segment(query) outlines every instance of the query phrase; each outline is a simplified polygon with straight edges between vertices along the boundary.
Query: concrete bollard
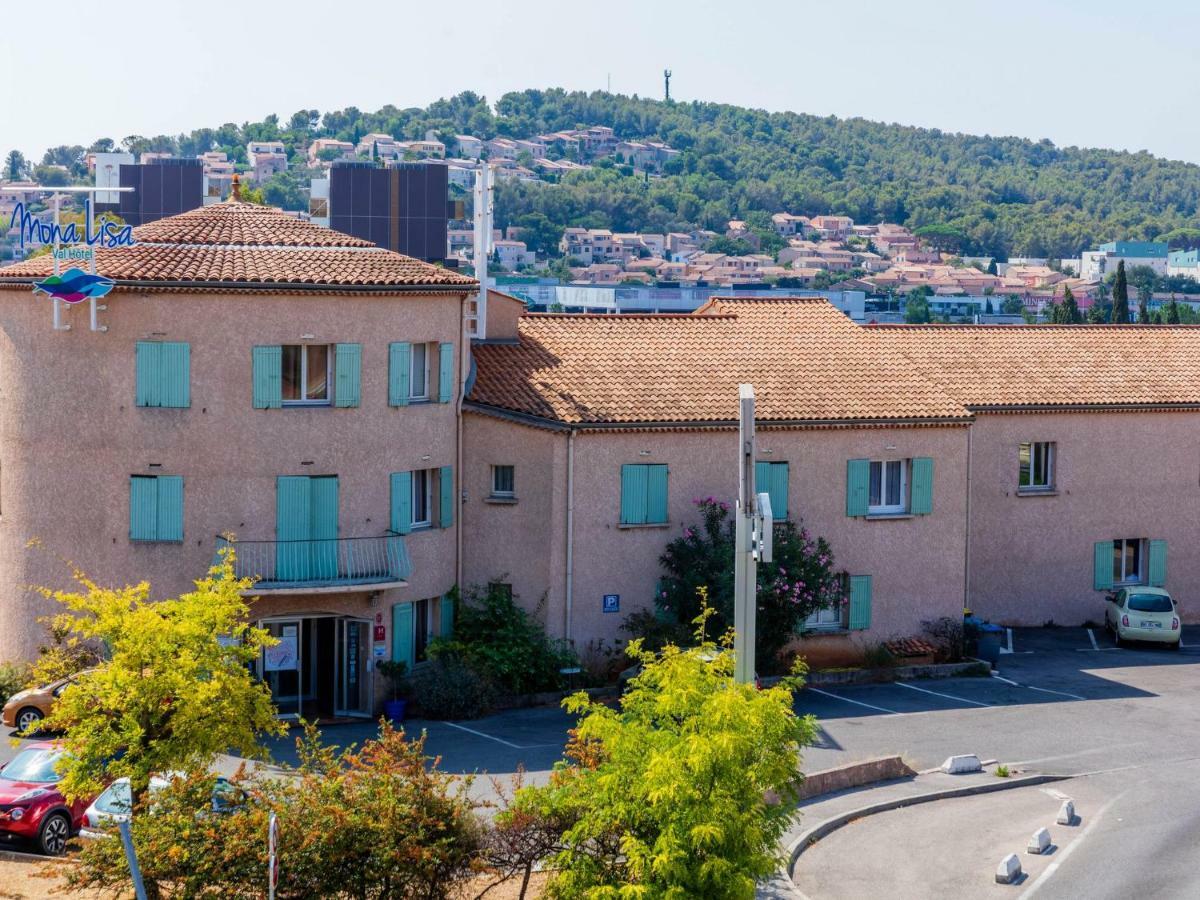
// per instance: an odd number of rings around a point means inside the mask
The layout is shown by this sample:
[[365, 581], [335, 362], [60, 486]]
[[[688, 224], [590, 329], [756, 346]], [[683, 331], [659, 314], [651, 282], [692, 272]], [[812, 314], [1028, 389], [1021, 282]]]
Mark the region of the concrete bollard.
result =
[[977, 755], [971, 754], [969, 755], [958, 755], [947, 758], [940, 768], [942, 772], [948, 774], [962, 774], [978, 772], [982, 770], [982, 765]]
[[1032, 835], [1026, 850], [1030, 854], [1040, 855], [1045, 853], [1049, 850], [1051, 843], [1050, 832], [1045, 828], [1041, 828]]
[[1056, 823], [1060, 825], [1074, 825], [1076, 821], [1075, 807], [1071, 800], [1065, 800], [1062, 805], [1057, 816]]
[[996, 883], [1003, 884], [1013, 884], [1021, 877], [1022, 873], [1021, 865], [1019, 859], [1016, 854], [1010, 854], [1001, 860], [996, 871], [995, 878]]

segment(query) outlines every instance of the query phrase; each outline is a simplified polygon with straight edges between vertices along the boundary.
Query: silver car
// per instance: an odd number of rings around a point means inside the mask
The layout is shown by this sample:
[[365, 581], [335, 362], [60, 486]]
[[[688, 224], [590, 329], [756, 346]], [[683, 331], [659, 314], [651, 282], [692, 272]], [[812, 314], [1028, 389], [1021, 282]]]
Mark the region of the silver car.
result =
[[[122, 778], [115, 781], [92, 802], [83, 815], [79, 836], [85, 838], [108, 837], [116, 825], [131, 818], [131, 796], [128, 778]], [[218, 813], [228, 812], [245, 804], [245, 793], [226, 778], [219, 776], [215, 780], [212, 796], [212, 811]], [[169, 785], [169, 778], [153, 776], [150, 783], [151, 794]]]

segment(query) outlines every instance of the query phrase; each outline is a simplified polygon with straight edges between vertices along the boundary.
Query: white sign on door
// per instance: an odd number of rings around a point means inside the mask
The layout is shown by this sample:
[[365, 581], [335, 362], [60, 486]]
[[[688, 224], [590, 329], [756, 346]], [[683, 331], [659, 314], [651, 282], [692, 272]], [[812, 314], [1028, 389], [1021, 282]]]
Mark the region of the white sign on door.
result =
[[284, 633], [279, 639], [279, 643], [271, 647], [266, 648], [264, 652], [264, 671], [292, 671], [298, 669], [298, 656], [297, 637], [295, 629], [291, 629], [292, 633], [287, 633], [289, 629], [284, 629]]

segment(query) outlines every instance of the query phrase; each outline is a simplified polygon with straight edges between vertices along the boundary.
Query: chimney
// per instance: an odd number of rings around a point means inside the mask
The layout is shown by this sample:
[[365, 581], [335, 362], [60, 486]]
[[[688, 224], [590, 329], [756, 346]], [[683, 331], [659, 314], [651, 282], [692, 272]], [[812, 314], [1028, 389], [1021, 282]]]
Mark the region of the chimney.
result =
[[234, 173], [232, 177], [231, 190], [231, 196], [233, 201], [240, 202], [240, 177], [238, 173]]

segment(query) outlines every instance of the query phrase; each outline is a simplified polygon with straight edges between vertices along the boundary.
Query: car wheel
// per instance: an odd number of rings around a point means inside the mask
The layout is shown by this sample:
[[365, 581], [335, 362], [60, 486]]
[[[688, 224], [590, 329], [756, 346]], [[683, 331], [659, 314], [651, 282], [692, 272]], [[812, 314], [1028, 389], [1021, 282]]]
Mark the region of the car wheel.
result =
[[36, 724], [44, 719], [44, 715], [40, 710], [35, 707], [27, 707], [19, 711], [15, 719], [15, 723], [18, 731], [26, 733], [31, 733], [36, 730]]
[[71, 830], [70, 821], [67, 815], [62, 812], [55, 812], [46, 817], [39, 830], [38, 839], [38, 845], [41, 852], [46, 855], [53, 856], [60, 856], [65, 853]]

